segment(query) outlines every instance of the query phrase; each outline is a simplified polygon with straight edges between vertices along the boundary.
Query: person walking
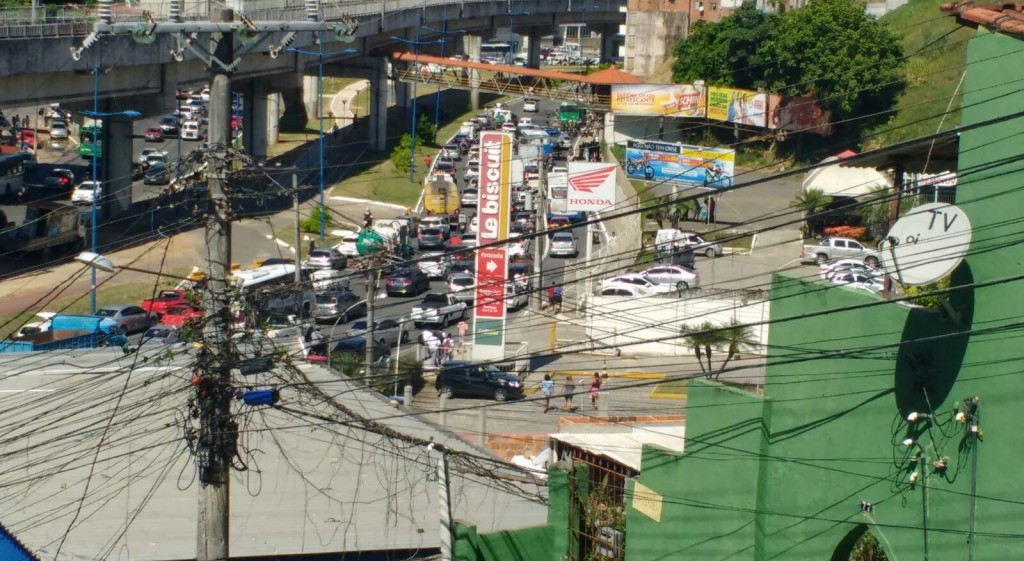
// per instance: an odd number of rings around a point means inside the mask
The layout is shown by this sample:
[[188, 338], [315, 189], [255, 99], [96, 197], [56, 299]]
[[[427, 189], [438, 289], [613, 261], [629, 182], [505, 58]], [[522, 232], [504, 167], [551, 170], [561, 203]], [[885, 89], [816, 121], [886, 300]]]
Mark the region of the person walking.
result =
[[465, 344], [465, 339], [468, 333], [469, 326], [465, 319], [461, 319], [457, 325], [457, 332], [459, 339], [460, 344]]
[[594, 372], [589, 391], [589, 393], [594, 410], [598, 409], [600, 396], [600, 392], [602, 384], [602, 380], [598, 372]]
[[550, 408], [550, 400], [553, 395], [554, 387], [554, 383], [551, 378], [551, 374], [545, 374], [544, 378], [540, 384], [540, 389], [543, 399], [544, 408], [543, 413], [547, 413]]
[[449, 333], [444, 333], [444, 339], [442, 345], [442, 350], [443, 360], [452, 360], [453, 356], [454, 342]]
[[571, 411], [575, 388], [575, 384], [573, 380], [572, 376], [567, 376], [563, 386], [563, 396], [564, 400], [563, 409], [565, 411]]
[[553, 309], [555, 305], [556, 291], [556, 283], [552, 281], [547, 291], [548, 303], [548, 308]]
[[309, 245], [308, 255], [311, 255], [316, 249], [316, 241], [311, 239]]

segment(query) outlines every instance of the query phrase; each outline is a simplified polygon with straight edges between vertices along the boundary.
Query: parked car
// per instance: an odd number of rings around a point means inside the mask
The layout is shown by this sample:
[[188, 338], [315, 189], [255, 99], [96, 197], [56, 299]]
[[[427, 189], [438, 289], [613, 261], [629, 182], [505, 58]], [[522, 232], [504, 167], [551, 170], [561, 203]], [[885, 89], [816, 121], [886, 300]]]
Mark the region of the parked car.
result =
[[868, 266], [858, 259], [843, 259], [834, 263], [822, 265], [818, 276], [824, 280], [828, 280], [838, 274], [848, 272], [859, 272], [872, 276], [881, 275], [882, 271]]
[[663, 265], [649, 268], [641, 272], [640, 275], [655, 283], [668, 285], [675, 288], [678, 291], [699, 287], [699, 276], [696, 270], [677, 265]]
[[601, 296], [637, 297], [647, 296], [651, 294], [640, 286], [620, 285], [615, 286], [607, 286], [600, 288], [597, 294]]
[[23, 325], [13, 336], [16, 339], [27, 337], [42, 332], [50, 330], [52, 326], [51, 318], [58, 314], [55, 312], [39, 312], [35, 315], [44, 321], [30, 322]]
[[550, 256], [572, 257], [573, 258], [578, 257], [579, 253], [576, 242], [576, 238], [572, 232], [564, 232], [560, 231], [554, 233], [551, 237], [549, 248], [549, 252]]
[[179, 339], [178, 331], [175, 327], [167, 325], [156, 325], [146, 330], [142, 336], [137, 348], [147, 347], [164, 346], [176, 343]]
[[830, 279], [832, 283], [840, 285], [845, 285], [863, 289], [876, 293], [881, 292], [884, 288], [884, 280], [882, 277], [858, 271], [841, 272], [835, 275]]
[[880, 256], [876, 250], [866, 247], [860, 242], [851, 238], [831, 237], [825, 237], [813, 244], [804, 245], [800, 255], [801, 263], [816, 263], [820, 265], [840, 259], [861, 259], [867, 266], [876, 267], [880, 264]]
[[[409, 339], [409, 333], [404, 323], [398, 320], [390, 318], [384, 318], [374, 321], [373, 337], [374, 343], [387, 347], [392, 347], [398, 344], [400, 339], [405, 344]], [[366, 336], [369, 323], [365, 320], [360, 320], [355, 322], [339, 336], [342, 340], [347, 339]]]
[[441, 366], [436, 378], [435, 387], [440, 395], [450, 399], [456, 397], [485, 398], [492, 398], [498, 401], [521, 398], [523, 394], [523, 384], [517, 376], [502, 371], [490, 364], [477, 364], [467, 361], [445, 361]]
[[422, 229], [421, 227], [417, 241], [419, 250], [438, 249], [445, 247], [445, 236], [441, 228], [427, 227]]
[[[71, 197], [71, 203], [78, 205], [85, 205], [92, 204], [96, 196], [102, 197], [102, 186], [101, 182], [95, 181], [84, 181], [74, 188]], [[100, 198], [95, 200], [99, 202]]]
[[317, 269], [325, 269], [342, 270], [346, 268], [348, 258], [337, 250], [333, 248], [318, 248], [310, 252], [308, 258], [303, 264], [304, 268]]
[[668, 284], [658, 284], [645, 277], [638, 274], [630, 273], [626, 274], [620, 275], [602, 281], [601, 288], [618, 287], [626, 286], [639, 289], [648, 294], [666, 294], [671, 293], [676, 289]]
[[132, 305], [116, 305], [104, 307], [98, 310], [95, 315], [99, 317], [110, 319], [116, 322], [117, 328], [121, 333], [126, 333], [143, 330], [156, 324], [158, 319], [157, 315], [148, 312], [140, 306]]
[[471, 302], [475, 299], [476, 281], [472, 275], [461, 273], [449, 276], [447, 290], [450, 295], [458, 301], [467, 302]]
[[165, 136], [163, 129], [158, 126], [154, 127], [150, 127], [145, 131], [144, 136], [145, 141], [150, 142], [160, 142], [164, 140]]
[[429, 290], [430, 287], [429, 280], [424, 272], [418, 269], [408, 268], [401, 268], [396, 270], [386, 279], [385, 284], [386, 293], [390, 296], [399, 294], [404, 295], [414, 296]]
[[70, 135], [70, 131], [68, 127], [67, 122], [61, 119], [52, 120], [49, 130], [49, 135], [51, 140], [61, 140], [68, 139]]
[[314, 316], [315, 321], [333, 321], [337, 323], [345, 323], [359, 317], [366, 315], [366, 302], [348, 290], [332, 290], [317, 295]]

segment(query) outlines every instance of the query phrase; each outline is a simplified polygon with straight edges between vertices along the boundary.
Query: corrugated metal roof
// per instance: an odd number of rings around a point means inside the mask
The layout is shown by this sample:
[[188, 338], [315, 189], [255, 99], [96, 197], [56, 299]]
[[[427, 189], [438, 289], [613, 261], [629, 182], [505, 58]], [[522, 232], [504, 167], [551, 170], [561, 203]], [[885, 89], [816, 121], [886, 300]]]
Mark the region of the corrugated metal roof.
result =
[[[191, 357], [186, 354], [167, 363], [154, 357], [127, 377], [132, 360], [116, 349], [0, 356], [0, 406], [5, 410], [5, 442], [0, 459], [0, 520], [32, 550], [50, 561], [129, 557], [134, 561], [160, 561], [195, 558], [198, 490], [193, 457], [186, 448], [184, 433], [190, 387]], [[456, 451], [489, 455], [414, 415], [404, 415], [379, 395], [317, 366], [300, 365], [309, 383], [290, 373], [300, 386], [314, 385], [323, 397], [283, 388], [281, 405], [313, 415], [296, 414], [277, 408], [234, 406], [242, 427], [240, 438], [248, 471], [232, 472], [230, 525], [232, 557], [269, 556], [397, 549], [435, 548], [439, 546], [438, 484], [434, 480], [432, 462], [424, 446], [403, 443], [348, 425], [330, 398], [359, 415], [417, 439], [431, 439]], [[547, 508], [490, 479], [503, 469], [486, 463], [487, 474], [472, 474], [454, 465], [450, 480], [454, 515], [489, 532], [544, 524]], [[81, 503], [84, 507], [57, 556], [55, 552]], [[533, 492], [546, 493], [546, 484], [520, 484]], [[111, 430], [101, 439], [109, 417]]]
[[638, 428], [630, 433], [561, 433], [551, 434], [550, 438], [561, 443], [575, 447], [595, 455], [605, 457], [639, 472], [641, 468], [642, 450], [644, 445], [655, 445], [677, 453], [684, 452], [685, 426], [668, 427]]

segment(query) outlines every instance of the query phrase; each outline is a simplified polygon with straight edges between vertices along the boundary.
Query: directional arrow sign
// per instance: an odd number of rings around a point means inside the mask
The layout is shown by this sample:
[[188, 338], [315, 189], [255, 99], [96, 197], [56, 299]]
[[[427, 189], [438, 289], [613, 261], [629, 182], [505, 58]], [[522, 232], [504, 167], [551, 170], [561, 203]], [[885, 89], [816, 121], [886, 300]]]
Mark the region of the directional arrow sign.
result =
[[492, 319], [505, 319], [505, 309], [504, 301], [507, 270], [507, 252], [505, 248], [486, 248], [477, 251], [477, 268], [478, 274], [475, 297], [476, 317]]
[[486, 266], [487, 271], [491, 273], [493, 273], [497, 270], [498, 266], [496, 262], [492, 260], [488, 260]]

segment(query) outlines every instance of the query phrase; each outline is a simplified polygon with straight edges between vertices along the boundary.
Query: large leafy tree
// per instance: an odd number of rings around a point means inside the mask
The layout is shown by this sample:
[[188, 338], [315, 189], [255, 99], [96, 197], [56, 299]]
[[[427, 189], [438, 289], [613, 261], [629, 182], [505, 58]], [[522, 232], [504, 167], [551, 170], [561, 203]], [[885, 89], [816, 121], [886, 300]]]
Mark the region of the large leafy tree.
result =
[[756, 88], [763, 84], [764, 66], [759, 53], [760, 46], [768, 37], [778, 16], [760, 11], [753, 2], [745, 2], [738, 10], [718, 23], [696, 22], [690, 36], [679, 41], [674, 47], [673, 80], [678, 83], [686, 83], [701, 79], [713, 85], [732, 86], [744, 88]]
[[865, 14], [863, 2], [844, 0], [812, 0], [805, 8], [785, 13], [761, 47], [759, 56], [770, 63], [765, 65], [765, 87], [769, 90], [793, 95], [814, 94], [824, 109], [833, 111], [833, 122], [837, 123], [836, 132], [852, 140], [859, 141], [860, 131], [887, 122], [892, 116], [887, 112], [895, 107], [896, 99], [905, 87], [901, 40], [886, 25]]
[[805, 235], [809, 236], [815, 232], [815, 223], [818, 218], [817, 214], [826, 211], [833, 201], [833, 198], [825, 194], [823, 190], [818, 188], [811, 188], [799, 192], [792, 202], [793, 206], [802, 211], [805, 221]]

